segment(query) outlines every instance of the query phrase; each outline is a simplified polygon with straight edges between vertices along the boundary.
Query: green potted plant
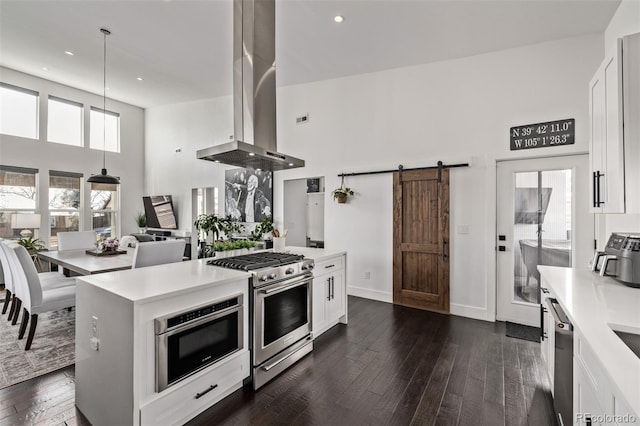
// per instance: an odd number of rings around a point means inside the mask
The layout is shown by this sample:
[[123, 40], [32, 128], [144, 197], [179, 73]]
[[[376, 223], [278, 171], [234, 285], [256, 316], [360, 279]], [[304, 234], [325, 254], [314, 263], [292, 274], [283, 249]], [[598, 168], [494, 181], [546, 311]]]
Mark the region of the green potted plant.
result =
[[137, 212], [134, 218], [134, 219], [136, 223], [139, 228], [139, 233], [144, 233], [146, 232], [147, 222], [145, 213], [141, 212]]
[[349, 196], [353, 196], [354, 192], [351, 188], [342, 186], [341, 187], [333, 190], [332, 193], [333, 198], [339, 203], [346, 203], [348, 195]]
[[194, 223], [194, 225], [199, 232], [199, 241], [206, 241], [210, 232], [212, 233], [213, 239], [214, 241], [218, 239], [221, 229], [221, 219], [215, 214], [202, 214], [197, 217]]
[[256, 244], [254, 241], [244, 240], [237, 240], [235, 241], [219, 241], [207, 246], [204, 252], [206, 257], [212, 257], [215, 253], [215, 257], [220, 258], [238, 255], [247, 254], [255, 248]]
[[37, 252], [45, 249], [45, 245], [40, 239], [34, 238], [30, 236], [30, 237], [21, 238], [16, 241], [18, 244], [24, 247], [28, 250], [31, 255]]
[[249, 236], [249, 240], [254, 241], [258, 241], [263, 240], [265, 234], [273, 231], [273, 224], [271, 216], [267, 216], [256, 226]]
[[219, 229], [224, 235], [227, 240], [233, 238], [234, 234], [240, 234], [244, 231], [245, 227], [239, 220], [234, 218], [230, 216], [220, 219], [220, 225]]

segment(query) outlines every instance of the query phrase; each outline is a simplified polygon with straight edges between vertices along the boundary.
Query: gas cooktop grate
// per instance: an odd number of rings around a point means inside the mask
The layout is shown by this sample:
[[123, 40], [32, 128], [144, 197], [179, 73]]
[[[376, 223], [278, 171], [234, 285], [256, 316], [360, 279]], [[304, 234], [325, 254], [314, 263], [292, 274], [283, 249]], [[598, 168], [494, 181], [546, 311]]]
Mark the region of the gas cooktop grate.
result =
[[286, 253], [262, 252], [261, 253], [257, 253], [211, 260], [206, 263], [210, 265], [234, 269], [249, 271], [269, 267], [280, 266], [302, 261], [305, 257], [302, 255], [290, 254]]

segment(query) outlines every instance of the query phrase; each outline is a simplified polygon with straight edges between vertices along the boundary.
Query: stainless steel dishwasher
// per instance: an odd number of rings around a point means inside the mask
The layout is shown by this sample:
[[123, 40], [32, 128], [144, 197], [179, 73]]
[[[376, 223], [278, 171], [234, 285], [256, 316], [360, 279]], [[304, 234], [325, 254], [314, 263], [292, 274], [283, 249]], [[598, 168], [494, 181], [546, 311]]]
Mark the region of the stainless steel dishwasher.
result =
[[554, 408], [560, 425], [565, 426], [573, 425], [573, 327], [564, 311], [555, 298], [547, 298], [547, 304], [550, 312], [554, 319], [555, 325], [555, 340], [554, 381], [553, 385], [554, 389]]

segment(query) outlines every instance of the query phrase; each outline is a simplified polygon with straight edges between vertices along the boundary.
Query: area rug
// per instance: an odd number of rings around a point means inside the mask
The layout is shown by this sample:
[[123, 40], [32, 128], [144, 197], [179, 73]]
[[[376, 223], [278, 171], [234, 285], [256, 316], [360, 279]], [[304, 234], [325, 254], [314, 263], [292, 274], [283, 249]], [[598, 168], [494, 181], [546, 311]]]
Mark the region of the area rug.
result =
[[65, 309], [39, 315], [36, 332], [30, 350], [25, 351], [26, 333], [24, 339], [18, 340], [19, 323], [12, 326], [7, 320], [7, 314], [0, 316], [0, 389], [44, 374], [71, 365], [75, 362], [75, 309], [70, 312]]
[[540, 328], [528, 326], [510, 322], [506, 322], [506, 336], [526, 340], [536, 342], [540, 342]]

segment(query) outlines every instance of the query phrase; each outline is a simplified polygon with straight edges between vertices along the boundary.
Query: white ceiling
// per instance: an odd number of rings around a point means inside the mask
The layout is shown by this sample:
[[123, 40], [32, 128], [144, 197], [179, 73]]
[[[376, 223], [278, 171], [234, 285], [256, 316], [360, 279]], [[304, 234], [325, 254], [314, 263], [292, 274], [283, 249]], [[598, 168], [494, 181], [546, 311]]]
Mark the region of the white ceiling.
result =
[[[143, 107], [182, 102], [231, 94], [232, 82], [232, 0], [146, 0], [134, 1], [66, 0], [28, 1], [0, 0], [0, 65], [95, 93], [102, 94], [102, 26], [113, 32], [107, 39], [107, 84], [109, 97]], [[278, 85], [289, 85], [461, 57], [591, 33], [603, 33], [621, 0], [436, 0], [276, 0], [276, 48]], [[342, 14], [346, 20], [341, 24], [333, 23], [335, 14]], [[74, 56], [65, 55], [64, 50], [75, 52]]]

